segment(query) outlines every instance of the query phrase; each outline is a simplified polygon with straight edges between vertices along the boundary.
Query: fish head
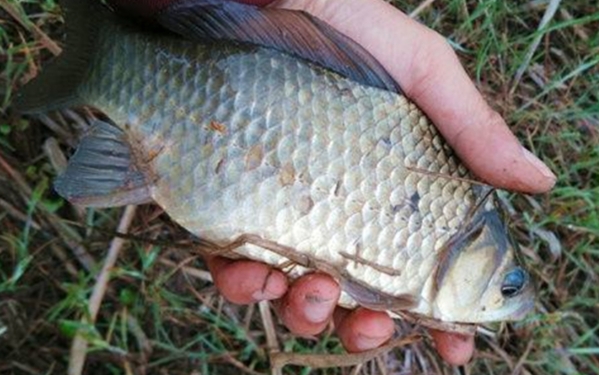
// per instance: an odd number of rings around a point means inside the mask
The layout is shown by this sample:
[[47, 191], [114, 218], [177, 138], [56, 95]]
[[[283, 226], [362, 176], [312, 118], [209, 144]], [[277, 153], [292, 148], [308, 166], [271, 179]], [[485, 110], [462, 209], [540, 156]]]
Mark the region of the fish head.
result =
[[482, 210], [473, 219], [471, 225], [452, 239], [449, 243], [435, 275], [435, 293], [433, 299], [434, 316], [439, 319], [445, 321], [469, 323], [481, 323], [497, 321], [522, 319], [533, 307], [535, 292], [533, 283], [529, 274], [520, 264], [517, 258], [518, 247], [509, 235], [506, 227], [497, 210]]

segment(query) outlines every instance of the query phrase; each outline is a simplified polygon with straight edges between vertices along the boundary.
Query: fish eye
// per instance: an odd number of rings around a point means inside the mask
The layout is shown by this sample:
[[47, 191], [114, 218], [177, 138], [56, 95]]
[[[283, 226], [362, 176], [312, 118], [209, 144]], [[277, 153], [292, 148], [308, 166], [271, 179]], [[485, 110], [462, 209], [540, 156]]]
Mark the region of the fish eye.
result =
[[526, 272], [520, 267], [517, 267], [505, 275], [501, 288], [501, 292], [504, 297], [509, 298], [513, 297], [517, 295], [521, 292], [525, 285], [527, 281], [528, 277]]

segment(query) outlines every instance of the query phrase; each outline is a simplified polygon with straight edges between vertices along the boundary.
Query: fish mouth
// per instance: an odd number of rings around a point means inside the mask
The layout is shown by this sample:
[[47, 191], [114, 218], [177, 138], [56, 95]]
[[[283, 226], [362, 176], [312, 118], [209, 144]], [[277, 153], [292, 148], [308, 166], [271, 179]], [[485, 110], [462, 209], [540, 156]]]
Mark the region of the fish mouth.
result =
[[521, 320], [534, 309], [535, 301], [535, 295], [536, 293], [534, 284], [529, 277], [527, 285], [524, 290], [523, 293], [518, 296], [519, 300], [518, 306], [509, 317], [509, 319], [514, 320]]

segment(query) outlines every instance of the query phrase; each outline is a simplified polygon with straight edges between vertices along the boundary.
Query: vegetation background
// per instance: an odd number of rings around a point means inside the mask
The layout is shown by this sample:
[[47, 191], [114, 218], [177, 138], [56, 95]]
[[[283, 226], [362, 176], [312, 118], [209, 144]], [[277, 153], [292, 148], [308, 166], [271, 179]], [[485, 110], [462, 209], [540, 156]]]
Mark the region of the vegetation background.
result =
[[[68, 205], [52, 191], [51, 181], [61, 169], [93, 113], [88, 109], [65, 111], [35, 118], [19, 116], [10, 110], [11, 96], [23, 83], [35, 76], [47, 60], [60, 52], [64, 27], [59, 5], [53, 0], [0, 0], [0, 372], [4, 374], [64, 374], [74, 357], [85, 357], [85, 374], [188, 374], [269, 373], [269, 353], [279, 349], [278, 361], [292, 358], [284, 353], [324, 355], [299, 359], [310, 366], [285, 366], [282, 373], [365, 374], [599, 374], [599, 9], [596, 1], [512, 0], [392, 1], [396, 6], [447, 37], [485, 98], [502, 114], [523, 143], [543, 159], [558, 176], [557, 186], [548, 194], [533, 196], [504, 194], [523, 257], [538, 283], [536, 312], [520, 323], [499, 325], [494, 336], [479, 335], [475, 359], [462, 369], [449, 368], [436, 356], [426, 335], [415, 343], [389, 350], [356, 366], [317, 369], [319, 363], [346, 363], [357, 358], [344, 355], [337, 339], [330, 332], [313, 339], [299, 339], [286, 332], [271, 315], [267, 305], [242, 307], [227, 304], [214, 291], [201, 259], [191, 251], [192, 238], [173, 223], [156, 206], [137, 207], [128, 226], [129, 240], [114, 244], [116, 229], [123, 216], [123, 209], [81, 210]], [[122, 247], [96, 319], [87, 313], [90, 298], [110, 246]], [[88, 354], [69, 352], [76, 332], [88, 343]], [[398, 337], [424, 330], [398, 322]]]

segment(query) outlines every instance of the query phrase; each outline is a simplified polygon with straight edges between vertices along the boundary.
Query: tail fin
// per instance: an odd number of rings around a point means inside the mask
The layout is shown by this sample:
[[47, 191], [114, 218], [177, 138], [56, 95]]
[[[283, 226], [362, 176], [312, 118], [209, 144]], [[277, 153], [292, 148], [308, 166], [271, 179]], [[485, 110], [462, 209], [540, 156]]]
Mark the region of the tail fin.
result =
[[105, 11], [98, 0], [62, 0], [61, 4], [63, 8], [67, 25], [66, 45], [63, 53], [42, 70], [39, 76], [30, 81], [17, 93], [12, 106], [20, 113], [33, 114], [75, 105], [82, 104], [78, 94], [78, 89], [85, 78], [89, 67], [94, 55], [96, 41]]

